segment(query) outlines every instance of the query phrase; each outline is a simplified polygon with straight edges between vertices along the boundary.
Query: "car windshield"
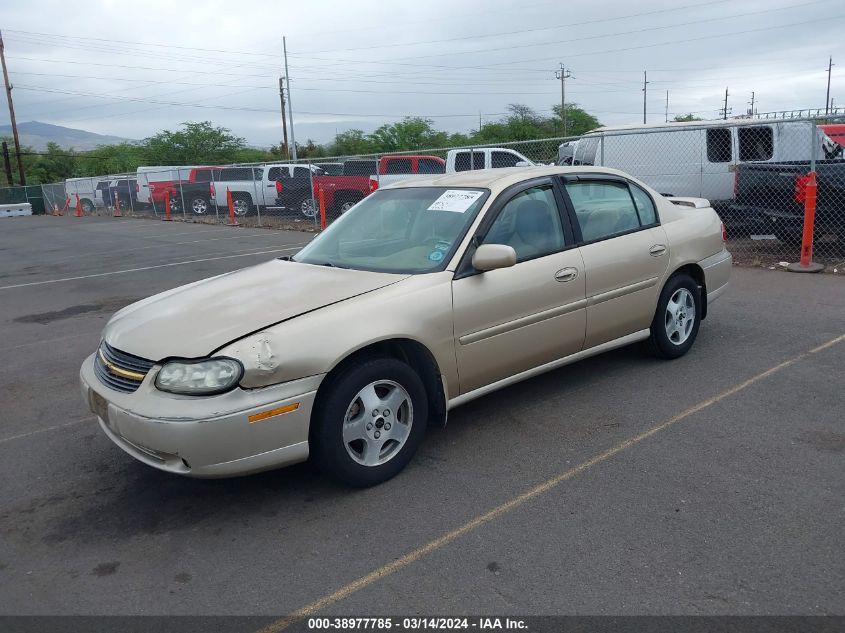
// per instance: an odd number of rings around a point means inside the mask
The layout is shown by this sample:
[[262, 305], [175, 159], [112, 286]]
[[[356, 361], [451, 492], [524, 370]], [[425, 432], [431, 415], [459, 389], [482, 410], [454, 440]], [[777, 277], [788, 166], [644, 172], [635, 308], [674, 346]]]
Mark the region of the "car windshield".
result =
[[337, 220], [292, 259], [304, 263], [400, 274], [433, 272], [444, 268], [454, 253], [467, 229], [489, 195], [489, 190], [467, 188], [415, 187], [380, 190], [361, 201]]

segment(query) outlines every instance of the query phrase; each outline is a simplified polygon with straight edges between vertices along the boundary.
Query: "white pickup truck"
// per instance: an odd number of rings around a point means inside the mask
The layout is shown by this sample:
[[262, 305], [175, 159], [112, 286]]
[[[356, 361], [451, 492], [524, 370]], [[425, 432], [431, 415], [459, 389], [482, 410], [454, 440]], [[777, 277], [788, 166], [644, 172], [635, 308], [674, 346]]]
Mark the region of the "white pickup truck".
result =
[[[511, 148], [477, 148], [449, 150], [446, 159], [445, 173], [452, 173], [464, 171], [495, 168], [535, 166], [535, 163], [520, 153]], [[430, 176], [393, 174], [370, 175], [370, 189], [374, 190], [381, 187], [398, 182], [423, 178], [430, 178]]]
[[221, 209], [227, 208], [227, 190], [231, 192], [235, 215], [242, 216], [252, 213], [257, 208], [280, 208], [306, 211], [305, 207], [312, 208], [311, 174], [320, 175], [324, 172], [316, 166], [303, 165], [287, 164], [268, 164], [263, 166], [245, 167], [227, 167], [220, 170], [213, 183], [214, 203]]

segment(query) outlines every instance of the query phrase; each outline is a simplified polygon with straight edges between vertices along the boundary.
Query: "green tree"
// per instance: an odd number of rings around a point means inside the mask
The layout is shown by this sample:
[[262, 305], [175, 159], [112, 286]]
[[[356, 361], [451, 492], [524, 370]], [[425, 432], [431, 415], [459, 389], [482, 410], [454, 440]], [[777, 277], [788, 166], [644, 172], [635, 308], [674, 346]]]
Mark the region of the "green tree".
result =
[[333, 146], [327, 151], [331, 155], [357, 155], [372, 153], [372, 146], [370, 141], [366, 134], [360, 129], [351, 129], [336, 135]]
[[210, 121], [183, 123], [181, 129], [174, 132], [165, 130], [142, 141], [145, 157], [150, 163], [163, 165], [214, 164], [233, 162], [239, 150], [245, 149], [245, 142], [243, 138], [233, 135], [229, 129], [213, 125]]
[[[415, 117], [406, 117], [402, 121], [390, 124], [385, 124], [376, 129], [369, 137], [375, 152], [391, 152], [423, 149], [433, 146], [442, 134], [433, 128], [433, 120]], [[444, 136], [441, 140], [446, 140]]]
[[704, 120], [699, 117], [693, 116], [695, 115], [691, 113], [684, 115], [676, 115], [672, 121], [679, 122], [686, 122], [699, 121]]
[[45, 152], [33, 157], [33, 160], [29, 164], [25, 164], [27, 171], [27, 184], [36, 184], [62, 181], [74, 175], [76, 166], [76, 159], [72, 149], [64, 150], [57, 144], [49, 141]]
[[[567, 103], [566, 106], [567, 123], [566, 136], [579, 136], [602, 125], [597, 118], [587, 112], [576, 104], [571, 103]], [[562, 126], [561, 117], [561, 110], [560, 105], [556, 105], [552, 108], [556, 121], [558, 135], [561, 131]]]

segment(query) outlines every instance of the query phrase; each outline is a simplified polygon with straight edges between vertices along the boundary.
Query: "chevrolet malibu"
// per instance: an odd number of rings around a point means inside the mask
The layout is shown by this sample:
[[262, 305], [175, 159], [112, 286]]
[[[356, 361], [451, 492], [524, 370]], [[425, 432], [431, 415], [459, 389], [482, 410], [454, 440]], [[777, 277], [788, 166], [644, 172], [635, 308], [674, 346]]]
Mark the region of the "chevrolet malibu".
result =
[[242, 475], [311, 459], [337, 479], [355, 486], [373, 485], [394, 476], [411, 460], [430, 424], [445, 424], [448, 410], [492, 391], [598, 353], [645, 340], [657, 356], [674, 360], [689, 351], [712, 302], [726, 290], [731, 267], [723, 226], [705, 199], [668, 199], [620, 171], [594, 167], [539, 167], [473, 171], [398, 183], [367, 197], [296, 254], [170, 290], [122, 309], [106, 325], [99, 348], [81, 367], [82, 393], [106, 435], [123, 450], [150, 467], [197, 478]]

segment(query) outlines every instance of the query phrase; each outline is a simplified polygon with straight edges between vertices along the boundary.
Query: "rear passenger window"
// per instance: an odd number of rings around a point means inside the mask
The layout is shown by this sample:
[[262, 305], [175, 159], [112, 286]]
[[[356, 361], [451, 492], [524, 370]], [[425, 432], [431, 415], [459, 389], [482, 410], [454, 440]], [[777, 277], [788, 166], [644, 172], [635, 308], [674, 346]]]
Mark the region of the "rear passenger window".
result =
[[629, 187], [639, 215], [640, 223], [643, 226], [648, 226], [657, 222], [656, 210], [652, 198], [642, 189], [636, 185], [630, 183]]
[[[466, 171], [471, 169], [476, 170], [484, 169], [485, 165], [485, 158], [483, 150], [475, 152], [471, 151], [463, 151], [456, 154], [455, 163], [455, 171]], [[470, 157], [472, 154], [472, 163], [470, 163]]]
[[305, 167], [294, 167], [293, 177], [299, 179], [310, 178], [311, 173], [309, 168]]
[[566, 189], [572, 202], [584, 242], [597, 241], [640, 228], [641, 225], [637, 208], [626, 184], [618, 182], [602, 182], [580, 182], [566, 183]]
[[272, 181], [285, 179], [289, 177], [289, 170], [286, 168], [276, 167], [272, 167], [268, 172], [268, 180]]
[[386, 162], [385, 174], [408, 174], [412, 173], [412, 159], [388, 159]]
[[514, 167], [517, 163], [521, 161], [521, 158], [512, 153], [499, 151], [493, 151], [491, 158], [491, 166], [494, 168], [499, 168]]
[[771, 128], [767, 126], [761, 126], [757, 127], [742, 127], [738, 128], [739, 161], [763, 161], [770, 160], [773, 155], [773, 133]]
[[709, 162], [719, 163], [724, 162], [730, 162], [732, 158], [731, 130], [727, 128], [711, 128], [706, 131], [707, 158]]
[[197, 170], [195, 173], [195, 182], [207, 182], [211, 181], [212, 177], [212, 170], [208, 169], [204, 169], [202, 170]]
[[441, 162], [430, 159], [419, 159], [418, 164], [418, 174], [440, 174], [445, 173], [445, 164]]

